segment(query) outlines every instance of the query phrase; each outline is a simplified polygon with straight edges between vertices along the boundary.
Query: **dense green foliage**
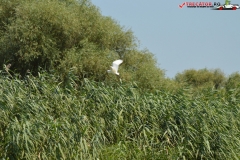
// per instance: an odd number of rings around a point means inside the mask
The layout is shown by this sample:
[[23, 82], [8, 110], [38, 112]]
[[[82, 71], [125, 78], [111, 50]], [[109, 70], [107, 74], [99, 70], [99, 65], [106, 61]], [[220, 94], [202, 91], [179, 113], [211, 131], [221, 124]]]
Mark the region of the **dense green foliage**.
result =
[[[110, 81], [115, 80], [111, 77], [107, 76], [106, 72], [113, 60], [121, 58], [124, 62], [121, 68], [121, 77], [123, 81], [135, 81], [141, 86], [151, 89], [158, 87], [164, 76], [164, 72], [158, 68], [156, 61], [152, 53], [144, 50], [140, 52], [137, 48], [137, 42], [131, 31], [119, 25], [116, 21], [109, 17], [102, 16], [99, 10], [88, 0], [43, 0], [39, 1], [33, 0], [0, 0], [0, 65], [11, 63], [11, 69], [23, 76], [26, 74], [27, 70], [31, 71], [33, 75], [37, 75], [40, 67], [48, 71], [52, 70], [56, 73], [61, 74], [61, 79], [67, 82], [69, 75], [75, 75], [79, 81], [86, 78], [98, 81]], [[152, 78], [148, 80], [150, 74]]]
[[224, 86], [226, 78], [224, 74], [221, 70], [217, 69], [213, 70], [209, 70], [205, 68], [203, 69], [198, 70], [192, 69], [186, 70], [182, 73], [178, 73], [175, 77], [175, 79], [177, 82], [192, 86], [192, 87], [196, 88], [214, 87], [217, 89], [218, 89]]
[[229, 76], [227, 81], [225, 85], [225, 87], [228, 91], [229, 90], [237, 88], [240, 88], [240, 74], [238, 72], [234, 72], [236, 73], [233, 73]]
[[[227, 78], [220, 70], [210, 70], [206, 69], [198, 70], [187, 70], [176, 75], [175, 79], [168, 79], [164, 77], [164, 71], [159, 68], [154, 55], [147, 50], [138, 50], [137, 41], [131, 30], [127, 30], [111, 18], [102, 16], [99, 10], [88, 0], [0, 0], [0, 64], [3, 68], [0, 73], [0, 159], [156, 159], [220, 159], [240, 159], [240, 73], [234, 73]], [[120, 68], [120, 77], [123, 81], [112, 75], [108, 75], [106, 71], [114, 60], [121, 58], [124, 62]]]
[[140, 88], [135, 84], [110, 85], [102, 82], [92, 82], [84, 78], [82, 85], [76, 86], [74, 81], [71, 81], [72, 89], [64, 89], [58, 82], [57, 76], [44, 73], [40, 74], [36, 77], [29, 75], [23, 80], [5, 75], [2, 73], [0, 80], [0, 158], [7, 159], [82, 159], [176, 159], [240, 159], [240, 90], [236, 89], [228, 92], [224, 90], [206, 90], [194, 97], [189, 94], [187, 90], [178, 90], [175, 94], [164, 91], [157, 91], [153, 93], [140, 93]]

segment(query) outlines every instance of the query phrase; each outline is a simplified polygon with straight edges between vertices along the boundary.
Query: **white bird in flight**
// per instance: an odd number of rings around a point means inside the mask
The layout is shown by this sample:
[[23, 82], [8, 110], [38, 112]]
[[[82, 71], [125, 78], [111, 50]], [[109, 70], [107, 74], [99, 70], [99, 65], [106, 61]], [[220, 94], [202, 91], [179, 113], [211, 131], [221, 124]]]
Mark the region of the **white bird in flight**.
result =
[[119, 75], [118, 71], [119, 65], [124, 61], [122, 60], [117, 60], [115, 61], [114, 61], [111, 67], [111, 70], [107, 70], [108, 73], [112, 73], [118, 75]]

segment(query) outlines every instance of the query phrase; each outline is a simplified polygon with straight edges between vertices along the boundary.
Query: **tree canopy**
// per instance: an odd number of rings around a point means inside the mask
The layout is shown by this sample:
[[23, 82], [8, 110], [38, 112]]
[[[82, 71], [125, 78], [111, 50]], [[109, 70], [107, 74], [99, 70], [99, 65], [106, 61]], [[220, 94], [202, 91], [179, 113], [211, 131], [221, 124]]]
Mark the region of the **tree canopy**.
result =
[[123, 59], [124, 63], [121, 67], [123, 73], [122, 80], [136, 80], [140, 86], [151, 87], [156, 86], [155, 82], [160, 82], [164, 75], [164, 71], [158, 68], [155, 58], [152, 53], [146, 51], [142, 51], [137, 48], [137, 40], [134, 36], [132, 31], [118, 24], [115, 20], [110, 17], [103, 16], [97, 7], [92, 4], [90, 0], [43, 0], [39, 1], [33, 0], [8, 0], [10, 1], [1, 0], [0, 3], [1, 8], [0, 19], [0, 56], [3, 57], [0, 61], [0, 65], [10, 63], [13, 71], [25, 75], [29, 69], [34, 75], [38, 72], [40, 67], [49, 71], [52, 70], [56, 73], [61, 74], [62, 79], [68, 78], [70, 74], [75, 76], [79, 79], [88, 78], [98, 81], [113, 79], [106, 74], [106, 71], [114, 59]]
[[138, 41], [131, 30], [126, 28], [110, 17], [103, 16], [98, 8], [92, 4], [90, 0], [43, 0], [39, 1], [33, 0], [0, 0], [0, 66], [10, 64], [13, 73], [19, 73], [22, 77], [29, 71], [36, 76], [41, 68], [60, 77], [60, 80], [67, 84], [70, 79], [77, 81], [81, 81], [85, 78], [91, 79], [95, 81], [102, 81], [115, 82], [119, 80], [115, 77], [107, 74], [107, 70], [115, 59], [121, 59], [125, 62], [121, 64], [120, 71], [120, 76], [123, 82], [130, 82], [134, 81], [140, 88], [151, 90], [166, 88], [172, 90], [186, 85], [196, 88], [214, 87], [217, 89], [222, 87], [226, 84], [229, 89], [232, 86], [237, 86], [238, 82], [238, 75], [232, 75], [228, 81], [222, 71], [218, 69], [213, 70], [203, 69], [199, 70], [191, 69], [185, 71], [177, 74], [173, 80], [165, 78], [165, 74], [164, 70], [160, 69], [153, 54], [147, 50], [138, 50]]
[[192, 69], [185, 70], [184, 72], [180, 73], [179, 73], [175, 76], [175, 80], [180, 83], [198, 88], [199, 87], [214, 87], [217, 89], [223, 86], [226, 78], [223, 72], [219, 69], [210, 70], [206, 68], [198, 70]]

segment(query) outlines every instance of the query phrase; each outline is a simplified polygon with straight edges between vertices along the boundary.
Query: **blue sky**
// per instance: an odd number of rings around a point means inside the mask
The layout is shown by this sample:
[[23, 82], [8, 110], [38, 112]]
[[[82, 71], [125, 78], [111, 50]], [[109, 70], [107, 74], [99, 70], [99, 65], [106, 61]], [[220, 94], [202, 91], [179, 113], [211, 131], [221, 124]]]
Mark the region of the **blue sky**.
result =
[[[181, 9], [177, 6], [185, 1], [176, 0], [172, 1], [150, 0], [92, 0], [92, 3], [98, 7], [104, 16], [110, 16], [117, 21], [120, 25], [132, 30], [134, 34], [140, 42], [139, 50], [146, 48], [155, 55], [160, 68], [165, 70], [166, 76], [172, 78], [179, 72], [182, 72], [187, 69], [200, 69], [204, 68], [213, 69], [220, 68], [227, 76], [234, 72], [240, 71], [240, 9], [235, 11], [217, 11], [206, 8], [187, 8], [186, 6]], [[240, 4], [240, 1], [232, 0], [231, 4]], [[217, 2], [224, 3], [224, 0], [216, 1]], [[194, 0], [189, 2], [203, 2]], [[216, 2], [214, 1], [203, 1], [206, 2]]]

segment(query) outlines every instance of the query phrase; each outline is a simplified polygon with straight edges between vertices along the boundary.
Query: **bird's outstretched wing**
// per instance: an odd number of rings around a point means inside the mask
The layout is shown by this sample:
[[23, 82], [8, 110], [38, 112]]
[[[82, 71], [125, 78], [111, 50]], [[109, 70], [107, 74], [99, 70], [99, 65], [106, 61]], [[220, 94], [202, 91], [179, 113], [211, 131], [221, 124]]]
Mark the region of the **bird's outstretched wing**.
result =
[[117, 71], [119, 66], [123, 61], [124, 60], [117, 60], [113, 62], [112, 67]]

